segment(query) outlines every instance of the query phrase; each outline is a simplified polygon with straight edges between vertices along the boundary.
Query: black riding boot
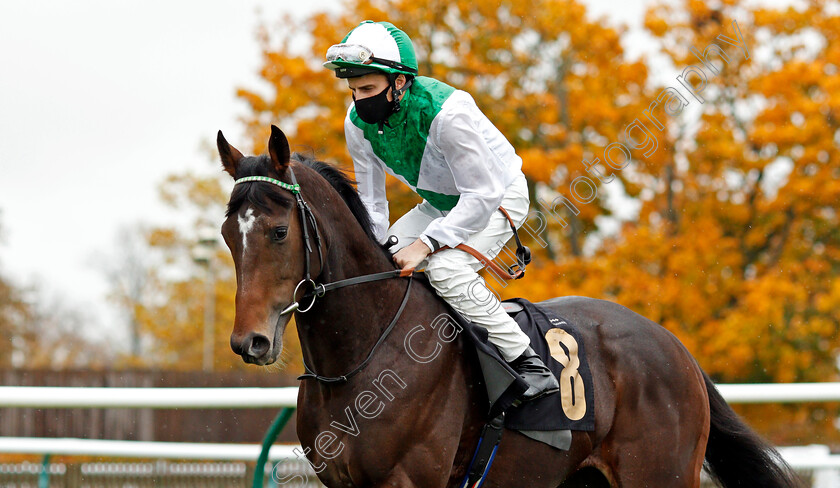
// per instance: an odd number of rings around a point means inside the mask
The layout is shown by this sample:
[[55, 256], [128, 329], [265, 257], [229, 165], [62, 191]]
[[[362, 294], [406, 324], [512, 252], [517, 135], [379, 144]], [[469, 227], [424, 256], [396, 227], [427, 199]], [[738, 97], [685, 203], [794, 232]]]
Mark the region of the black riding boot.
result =
[[525, 391], [519, 399], [524, 402], [531, 401], [549, 394], [559, 391], [559, 385], [555, 377], [541, 359], [530, 346], [517, 358], [509, 363], [513, 368], [530, 387]]

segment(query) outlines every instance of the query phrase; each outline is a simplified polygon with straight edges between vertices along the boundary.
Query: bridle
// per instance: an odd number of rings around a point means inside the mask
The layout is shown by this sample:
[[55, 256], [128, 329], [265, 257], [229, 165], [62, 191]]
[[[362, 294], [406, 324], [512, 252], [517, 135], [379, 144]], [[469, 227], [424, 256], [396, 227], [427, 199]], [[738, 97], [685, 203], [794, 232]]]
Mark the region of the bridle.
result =
[[[286, 190], [294, 195], [299, 213], [299, 217], [305, 246], [304, 251], [305, 256], [304, 263], [304, 277], [297, 285], [293, 293], [293, 300], [297, 295], [301, 286], [308, 285], [313, 289], [309, 292], [313, 297], [307, 308], [301, 310], [299, 301], [295, 301], [281, 312], [281, 316], [296, 311], [304, 313], [310, 310], [314, 305], [316, 297], [322, 297], [325, 292], [323, 285], [317, 285], [311, 276], [311, 264], [312, 244], [313, 238], [318, 252], [319, 262], [323, 268], [323, 254], [320, 235], [317, 224], [311, 209], [301, 195], [300, 186], [297, 182], [291, 166], [288, 167], [292, 183], [290, 184], [269, 177], [257, 176], [244, 177], [236, 180], [235, 184], [251, 182], [264, 182], [273, 184]], [[311, 225], [314, 237], [310, 238], [309, 229]]]
[[[334, 377], [327, 377], [314, 373], [303, 358], [305, 373], [297, 379], [314, 379], [326, 383], [343, 383], [363, 370], [372, 359], [376, 351], [393, 330], [402, 314], [408, 301], [413, 280], [413, 269], [405, 270], [397, 269], [354, 277], [329, 283], [316, 283], [311, 274], [310, 261], [313, 253], [312, 244], [316, 246], [321, 267], [320, 274], [324, 266], [322, 242], [316, 219], [308, 204], [303, 198], [291, 164], [288, 168], [291, 184], [273, 178], [262, 176], [250, 176], [236, 179], [235, 184], [254, 182], [263, 182], [273, 184], [292, 193], [295, 199], [299, 214], [304, 243], [304, 276], [296, 286], [292, 298], [295, 301], [280, 312], [278, 323], [284, 315], [294, 312], [305, 313], [312, 309], [317, 299], [322, 297], [329, 291], [353, 285], [395, 278], [408, 278], [409, 282], [399, 308], [392, 320], [383, 332], [363, 362], [349, 373]], [[471, 254], [482, 263], [506, 279], [520, 279], [524, 274], [525, 266], [530, 260], [530, 250], [521, 243], [513, 220], [503, 208], [499, 207], [509, 222], [518, 246], [516, 251], [517, 263], [505, 271], [474, 249], [462, 244], [455, 247]], [[296, 297], [302, 286], [305, 290], [300, 300], [311, 298], [309, 305], [302, 309]]]
[[[304, 276], [295, 288], [292, 298], [294, 302], [283, 310], [278, 318], [278, 324], [284, 315], [294, 312], [304, 313], [310, 311], [318, 298], [322, 297], [329, 291], [357, 284], [395, 278], [409, 278], [404, 297], [396, 314], [379, 338], [363, 362], [349, 373], [335, 377], [327, 377], [314, 373], [303, 358], [305, 373], [297, 379], [314, 379], [326, 383], [343, 383], [363, 370], [371, 360], [379, 347], [393, 330], [407, 304], [413, 280], [413, 270], [398, 269], [355, 277], [328, 283], [316, 283], [311, 274], [311, 259], [313, 252], [312, 243], [317, 249], [320, 264], [323, 271], [323, 258], [322, 241], [316, 220], [310, 207], [303, 198], [292, 167], [288, 166], [291, 184], [273, 178], [262, 176], [250, 176], [236, 179], [235, 185], [252, 182], [261, 182], [273, 184], [293, 194], [299, 214], [304, 243]], [[305, 291], [301, 299], [312, 298], [307, 307], [301, 308], [297, 296], [303, 285]]]

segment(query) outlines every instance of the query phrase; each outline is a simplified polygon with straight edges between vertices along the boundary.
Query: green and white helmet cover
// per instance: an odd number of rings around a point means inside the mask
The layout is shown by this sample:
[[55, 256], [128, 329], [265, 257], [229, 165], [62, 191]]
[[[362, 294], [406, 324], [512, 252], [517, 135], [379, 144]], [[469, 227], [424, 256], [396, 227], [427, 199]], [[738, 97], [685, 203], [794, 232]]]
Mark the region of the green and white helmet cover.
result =
[[375, 72], [380, 72], [388, 74], [403, 74], [413, 76], [417, 74], [418, 66], [413, 45], [409, 36], [389, 22], [374, 22], [366, 19], [344, 37], [340, 43], [331, 47], [327, 54], [327, 60], [323, 66], [334, 71], [339, 78], [349, 78]]

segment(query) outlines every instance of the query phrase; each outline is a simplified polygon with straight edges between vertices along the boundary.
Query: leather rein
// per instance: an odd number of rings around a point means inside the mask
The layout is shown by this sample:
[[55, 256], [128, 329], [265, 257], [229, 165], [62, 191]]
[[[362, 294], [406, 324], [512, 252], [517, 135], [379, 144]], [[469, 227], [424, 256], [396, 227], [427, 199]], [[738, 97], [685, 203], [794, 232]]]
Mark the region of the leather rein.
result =
[[[310, 260], [313, 253], [313, 240], [318, 253], [319, 262], [323, 268], [323, 254], [319, 229], [311, 208], [303, 198], [292, 167], [288, 166], [291, 184], [270, 177], [258, 176], [243, 177], [236, 180], [234, 184], [253, 182], [265, 182], [281, 187], [294, 195], [299, 214], [304, 242], [304, 276], [295, 288], [293, 295], [294, 302], [283, 310], [278, 318], [278, 323], [283, 316], [291, 312], [305, 313], [312, 309], [317, 298], [323, 297], [327, 292], [349, 286], [394, 278], [409, 278], [403, 299], [395, 315], [361, 364], [346, 374], [333, 377], [318, 375], [307, 365], [306, 360], [302, 357], [305, 373], [297, 379], [313, 379], [325, 383], [343, 383], [363, 370], [372, 359], [376, 351], [394, 329], [407, 304], [413, 280], [414, 269], [398, 269], [359, 276], [328, 283], [316, 283], [311, 274]], [[492, 269], [496, 274], [506, 279], [520, 279], [524, 274], [525, 266], [530, 260], [530, 250], [521, 244], [513, 221], [507, 212], [500, 207], [510, 224], [518, 246], [516, 251], [517, 263], [504, 270], [476, 250], [463, 244], [456, 247], [476, 257], [482, 265]], [[305, 291], [301, 299], [312, 298], [306, 308], [301, 308], [300, 303], [296, 298], [302, 285]], [[444, 247], [434, 252], [448, 248]]]

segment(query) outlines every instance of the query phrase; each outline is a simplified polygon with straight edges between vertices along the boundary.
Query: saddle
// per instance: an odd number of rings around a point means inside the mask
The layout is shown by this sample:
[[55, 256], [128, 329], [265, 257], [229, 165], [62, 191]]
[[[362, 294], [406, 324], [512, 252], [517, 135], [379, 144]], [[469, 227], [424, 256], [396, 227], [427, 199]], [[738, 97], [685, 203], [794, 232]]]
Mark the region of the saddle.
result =
[[594, 431], [594, 400], [592, 380], [582, 338], [574, 325], [553, 313], [524, 299], [518, 298], [502, 302], [504, 310], [512, 317], [531, 340], [531, 346], [558, 379], [561, 391], [527, 403], [520, 403], [517, 399], [527, 386], [504, 360], [494, 346], [489, 343], [486, 330], [471, 323], [458, 314], [454, 315], [462, 326], [468, 341], [475, 346], [487, 390], [489, 405], [488, 415], [489, 421], [483, 428], [479, 441], [460, 488], [476, 488], [481, 486], [486, 478], [501, 440], [503, 428], [515, 430], [530, 438], [562, 450], [571, 448], [572, 430]]
[[[568, 449], [571, 439], [570, 430], [594, 431], [594, 404], [592, 380], [581, 335], [572, 323], [548, 310], [519, 297], [503, 302], [503, 306], [531, 340], [531, 346], [553, 373], [560, 384], [560, 392], [529, 402], [520, 404], [517, 399], [527, 386], [504, 360], [496, 348], [489, 342], [486, 329], [473, 324], [458, 314], [453, 315], [462, 327], [467, 341], [475, 346], [484, 378], [488, 396], [488, 418], [493, 419], [504, 413], [504, 426], [521, 432], [527, 436], [561, 449]], [[556, 433], [566, 431], [561, 435]]]

